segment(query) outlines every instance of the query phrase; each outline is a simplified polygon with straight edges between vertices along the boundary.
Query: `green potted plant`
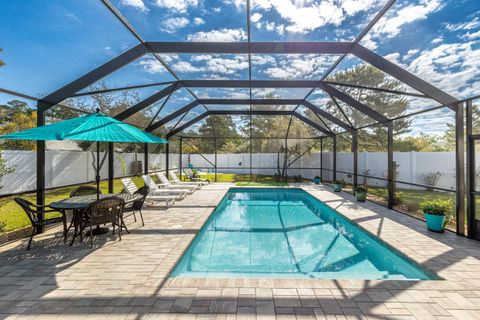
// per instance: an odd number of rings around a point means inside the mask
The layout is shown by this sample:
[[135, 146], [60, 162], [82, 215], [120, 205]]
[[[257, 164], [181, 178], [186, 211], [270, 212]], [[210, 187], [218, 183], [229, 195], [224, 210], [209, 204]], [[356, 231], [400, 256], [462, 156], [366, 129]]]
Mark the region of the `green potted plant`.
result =
[[358, 202], [365, 202], [367, 197], [367, 189], [364, 187], [362, 186], [360, 186], [355, 189], [355, 195]]
[[318, 175], [314, 177], [313, 182], [316, 184], [320, 184], [321, 180], [320, 175], [319, 177]]
[[445, 227], [449, 220], [447, 217], [447, 213], [451, 207], [452, 203], [448, 200], [443, 200], [438, 199], [434, 200], [423, 202], [420, 206], [424, 214], [425, 219], [428, 230], [435, 232], [444, 232]]
[[343, 180], [335, 180], [333, 183], [333, 188], [335, 192], [341, 192], [343, 187], [345, 183]]

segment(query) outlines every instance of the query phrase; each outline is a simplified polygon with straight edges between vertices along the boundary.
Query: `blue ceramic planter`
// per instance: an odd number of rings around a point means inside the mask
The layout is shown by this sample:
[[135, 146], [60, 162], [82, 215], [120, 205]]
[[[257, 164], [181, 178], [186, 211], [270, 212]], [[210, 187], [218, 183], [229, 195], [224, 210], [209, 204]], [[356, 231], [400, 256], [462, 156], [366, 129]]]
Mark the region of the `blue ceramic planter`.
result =
[[426, 222], [428, 230], [436, 232], [443, 232], [444, 230], [444, 225], [446, 217], [446, 215], [435, 215], [427, 213], [424, 213], [424, 215]]
[[320, 184], [321, 180], [320, 177], [315, 177], [313, 180], [314, 183], [316, 184]]
[[342, 184], [333, 184], [333, 190], [336, 192], [341, 192], [342, 190]]

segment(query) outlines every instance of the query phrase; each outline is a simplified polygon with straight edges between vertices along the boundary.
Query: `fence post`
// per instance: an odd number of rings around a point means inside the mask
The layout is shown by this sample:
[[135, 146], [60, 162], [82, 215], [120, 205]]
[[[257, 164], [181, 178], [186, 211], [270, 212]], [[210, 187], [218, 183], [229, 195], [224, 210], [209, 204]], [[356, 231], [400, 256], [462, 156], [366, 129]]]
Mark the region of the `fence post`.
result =
[[394, 181], [394, 173], [395, 167], [394, 169], [393, 150], [393, 123], [388, 121], [387, 125], [387, 163], [388, 161], [387, 168], [387, 178], [388, 200], [388, 208], [393, 210], [394, 204], [395, 194]]
[[460, 235], [464, 235], [465, 215], [465, 167], [464, 150], [465, 152], [464, 143], [464, 104], [460, 103], [456, 106], [455, 115], [456, 120], [455, 122], [456, 144], [456, 215], [456, 233]]
[[[36, 159], [37, 157], [36, 166], [36, 200], [37, 204], [41, 206], [45, 204], [45, 160], [46, 154], [45, 149], [45, 141], [40, 141], [40, 139], [37, 143], [37, 150]], [[43, 104], [39, 102], [37, 105], [37, 127], [43, 126], [45, 123], [45, 114], [43, 108]], [[44, 219], [44, 213], [42, 208], [41, 208], [38, 215], [38, 219]], [[38, 226], [36, 232], [37, 233], [44, 233], [44, 226]]]
[[108, 144], [108, 192], [110, 193], [114, 193], [114, 144], [110, 141]]

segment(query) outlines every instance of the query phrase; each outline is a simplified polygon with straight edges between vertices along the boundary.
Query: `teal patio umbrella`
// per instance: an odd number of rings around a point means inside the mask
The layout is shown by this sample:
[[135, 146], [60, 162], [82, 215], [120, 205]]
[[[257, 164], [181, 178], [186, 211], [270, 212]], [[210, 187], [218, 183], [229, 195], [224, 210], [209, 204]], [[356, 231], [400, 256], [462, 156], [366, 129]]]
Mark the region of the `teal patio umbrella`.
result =
[[17, 140], [38, 140], [42, 141], [53, 140], [67, 140], [92, 141], [97, 143], [97, 164], [96, 173], [97, 195], [99, 191], [100, 176], [99, 173], [100, 168], [99, 153], [99, 142], [106, 142], [129, 143], [141, 143], [164, 144], [169, 142], [164, 139], [148, 133], [128, 124], [110, 117], [98, 111], [95, 113], [51, 124], [14, 133], [0, 136], [0, 139]]

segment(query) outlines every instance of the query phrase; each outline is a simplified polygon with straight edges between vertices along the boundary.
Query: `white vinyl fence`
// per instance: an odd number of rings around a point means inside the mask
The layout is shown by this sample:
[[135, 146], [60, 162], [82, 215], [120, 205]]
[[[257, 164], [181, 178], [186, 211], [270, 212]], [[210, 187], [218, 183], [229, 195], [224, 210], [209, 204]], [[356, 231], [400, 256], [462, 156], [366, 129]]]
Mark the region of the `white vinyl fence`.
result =
[[[436, 186], [448, 189], [455, 190], [455, 154], [451, 152], [394, 152], [394, 160], [397, 165], [397, 180], [409, 183], [425, 184], [423, 176], [431, 173], [440, 172], [441, 176]], [[50, 188], [93, 181], [95, 177], [95, 153], [82, 151], [46, 151], [46, 187]], [[1, 183], [3, 187], [0, 194], [10, 194], [36, 190], [36, 153], [31, 151], [3, 151], [2, 153], [8, 164], [15, 167], [15, 172], [4, 177]], [[359, 175], [370, 169], [367, 175], [386, 179], [387, 164], [387, 153], [358, 153]], [[217, 159], [220, 173], [248, 174], [250, 170], [250, 154], [218, 154]], [[299, 175], [310, 179], [319, 174], [320, 160], [319, 152], [303, 156], [288, 168], [288, 176]], [[276, 172], [278, 157], [276, 153], [268, 154], [252, 154], [252, 172], [256, 174], [272, 175]], [[132, 164], [136, 159], [143, 162], [144, 157], [143, 153], [115, 153], [114, 170], [115, 177], [132, 175]], [[182, 159], [182, 164], [185, 168], [189, 163], [197, 168], [204, 167], [213, 169], [212, 165], [198, 154], [183, 154]], [[349, 153], [337, 153], [337, 171], [353, 172], [353, 155]], [[165, 169], [165, 154], [149, 154], [149, 166], [155, 165], [158, 169]], [[332, 153], [323, 153], [323, 168], [333, 169]], [[179, 168], [179, 154], [170, 154], [170, 168]], [[385, 181], [373, 179], [368, 179], [369, 185], [385, 186]], [[106, 179], [108, 169], [105, 161], [101, 171], [101, 179]], [[212, 154], [202, 155], [213, 164], [216, 157]], [[338, 173], [337, 178], [349, 180], [351, 176]], [[330, 171], [324, 171], [324, 179], [331, 179]], [[398, 188], [415, 188], [409, 186], [398, 184]], [[359, 183], [363, 183], [363, 178], [359, 177]], [[101, 160], [105, 154], [100, 154]]]

